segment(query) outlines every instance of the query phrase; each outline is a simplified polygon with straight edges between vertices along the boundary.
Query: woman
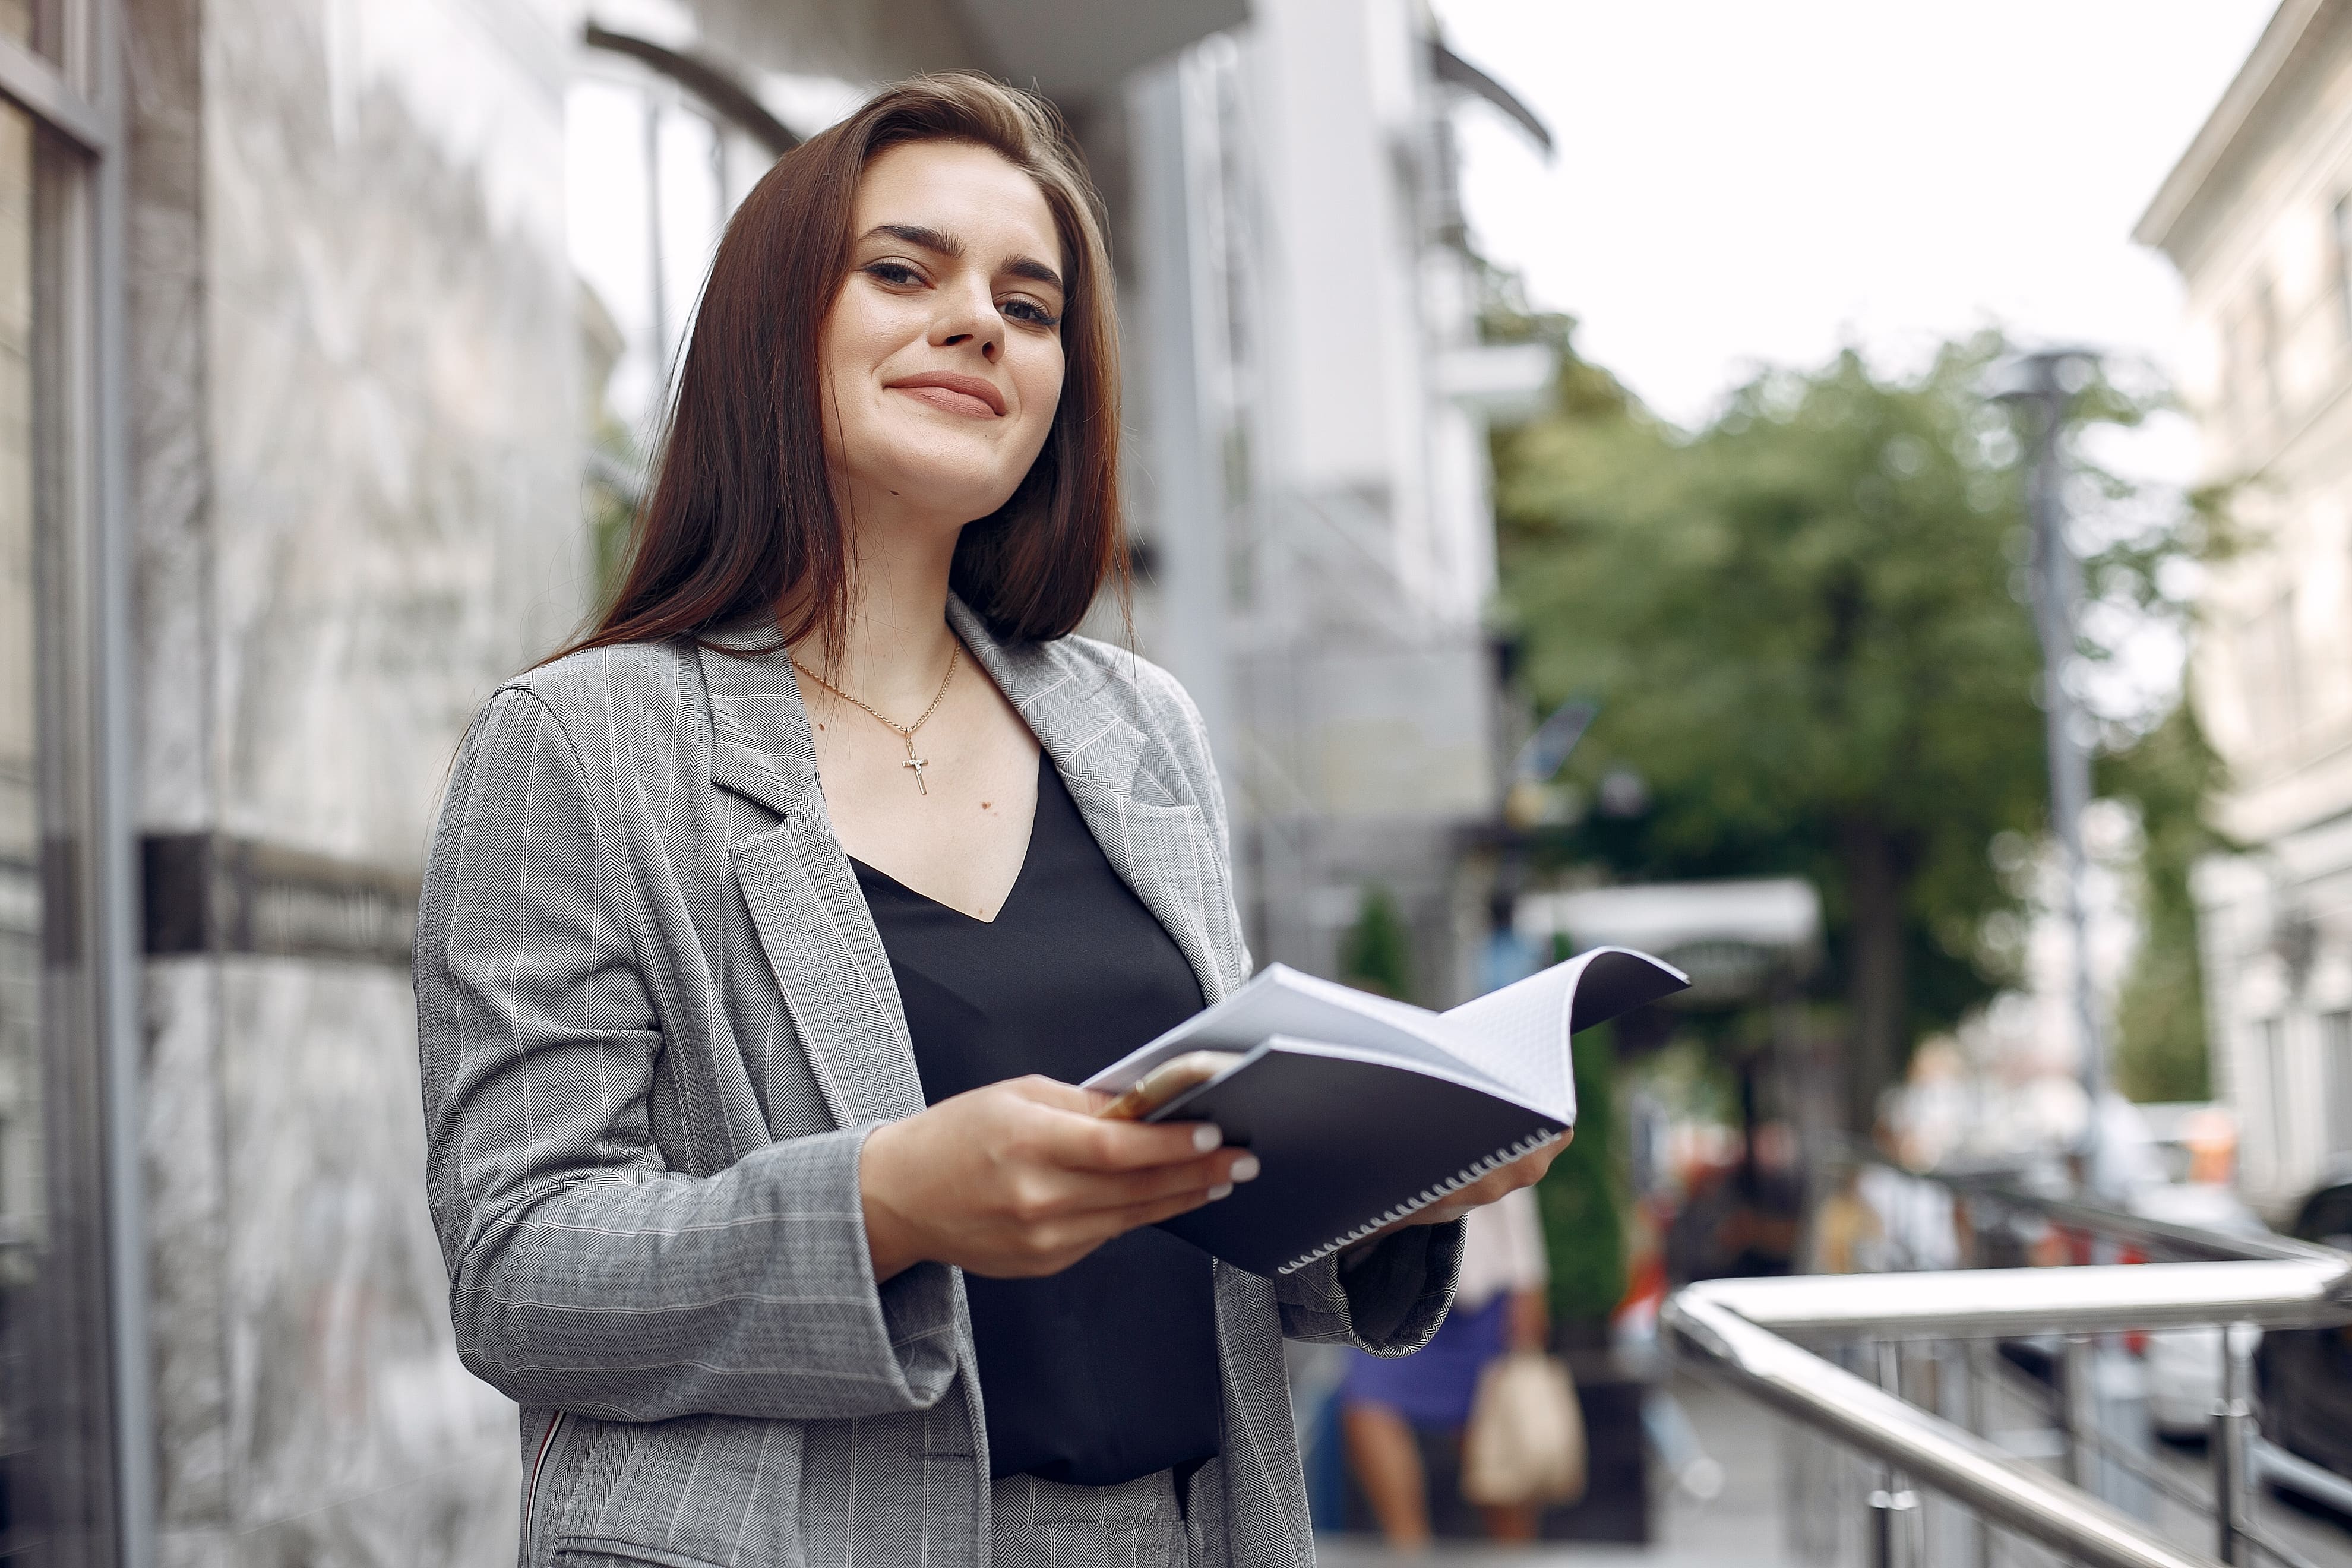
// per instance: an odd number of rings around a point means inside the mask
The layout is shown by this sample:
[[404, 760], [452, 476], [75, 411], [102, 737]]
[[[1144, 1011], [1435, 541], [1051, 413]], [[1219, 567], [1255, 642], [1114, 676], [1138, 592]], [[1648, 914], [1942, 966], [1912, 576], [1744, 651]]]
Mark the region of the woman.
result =
[[415, 948], [431, 1188], [465, 1363], [524, 1406], [524, 1563], [1306, 1563], [1310, 1548], [1279, 1343], [1282, 1331], [1402, 1354], [1433, 1333], [1452, 1289], [1463, 1213], [1541, 1174], [1542, 1152], [1346, 1254], [1276, 1281], [1235, 1272], [1150, 1226], [1250, 1180], [1256, 1163], [1211, 1129], [1105, 1122], [1074, 1081], [1231, 989], [1249, 969], [1231, 896], [1223, 807], [1195, 710], [1164, 672], [1070, 633], [1120, 558], [1112, 284], [1092, 194], [1049, 111], [982, 79], [948, 76], [898, 87], [778, 163], [728, 226], [686, 355], [659, 470], [616, 601], [576, 647], [498, 691], [470, 728], [435, 831]]
[[[1381, 1533], [1391, 1547], [1407, 1552], [1426, 1549], [1432, 1536], [1432, 1501], [1418, 1433], [1429, 1433], [1457, 1450], [1470, 1424], [1480, 1375], [1491, 1362], [1509, 1352], [1542, 1352], [1549, 1342], [1549, 1265], [1536, 1194], [1523, 1188], [1468, 1215], [1456, 1289], [1448, 1317], [1420, 1353], [1402, 1360], [1350, 1354], [1349, 1370], [1338, 1392], [1341, 1429], [1351, 1467]], [[1497, 1542], [1528, 1542], [1537, 1539], [1540, 1510], [1532, 1505], [1490, 1506], [1481, 1509], [1486, 1536]]]

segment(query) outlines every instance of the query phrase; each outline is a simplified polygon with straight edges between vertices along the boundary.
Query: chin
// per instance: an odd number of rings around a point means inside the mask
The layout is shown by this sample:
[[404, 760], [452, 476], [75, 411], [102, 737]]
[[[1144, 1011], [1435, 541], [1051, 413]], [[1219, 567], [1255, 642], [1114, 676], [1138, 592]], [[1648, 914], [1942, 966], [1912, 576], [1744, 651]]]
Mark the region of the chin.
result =
[[1030, 465], [1026, 461], [1015, 468], [1005, 461], [1003, 454], [992, 448], [974, 452], [962, 443], [949, 444], [926, 443], [891, 454], [892, 460], [877, 468], [877, 481], [921, 507], [922, 510], [952, 517], [960, 523], [985, 517], [997, 510], [1015, 493]]
[[980, 477], [961, 470], [914, 468], [896, 472], [887, 480], [887, 488], [926, 514], [951, 520], [958, 525], [987, 517], [999, 510], [1017, 489], [1017, 480], [1004, 483], [992, 474]]

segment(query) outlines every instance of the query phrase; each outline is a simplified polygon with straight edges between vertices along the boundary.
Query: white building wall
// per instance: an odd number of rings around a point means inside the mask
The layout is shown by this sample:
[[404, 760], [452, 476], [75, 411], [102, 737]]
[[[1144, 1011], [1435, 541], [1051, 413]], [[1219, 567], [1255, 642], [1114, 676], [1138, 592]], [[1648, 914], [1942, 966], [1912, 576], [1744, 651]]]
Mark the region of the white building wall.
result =
[[2196, 881], [2215, 1090], [2238, 1112], [2248, 1195], [2283, 1215], [2352, 1142], [2352, 5], [2330, 3], [2283, 9], [2137, 232], [2181, 269], [2193, 350], [2182, 386], [2199, 417], [2209, 480], [2230, 487], [2238, 548], [2208, 572], [2189, 678], [2201, 721], [2228, 769], [2228, 787], [2211, 805], [2215, 825], [2247, 851], [2201, 866]]
[[[1449, 104], [1431, 79], [1426, 15], [1405, 0], [1261, 0], [1250, 26], [1197, 47], [1130, 91], [1139, 212], [1160, 214], [1140, 257], [1154, 458], [1149, 521], [1159, 573], [1150, 625], [1178, 676], [1219, 696], [1213, 732], [1234, 804], [1247, 912], [1259, 955], [1328, 973], [1339, 937], [1375, 885], [1396, 896], [1414, 928], [1423, 998], [1450, 1000], [1468, 979], [1455, 916], [1465, 831], [1495, 811], [1494, 688], [1482, 617], [1494, 586], [1493, 522], [1481, 379], [1459, 363], [1476, 344], [1469, 266], [1444, 219], [1451, 198]], [[1188, 321], [1194, 349], [1181, 367], [1163, 351]]]

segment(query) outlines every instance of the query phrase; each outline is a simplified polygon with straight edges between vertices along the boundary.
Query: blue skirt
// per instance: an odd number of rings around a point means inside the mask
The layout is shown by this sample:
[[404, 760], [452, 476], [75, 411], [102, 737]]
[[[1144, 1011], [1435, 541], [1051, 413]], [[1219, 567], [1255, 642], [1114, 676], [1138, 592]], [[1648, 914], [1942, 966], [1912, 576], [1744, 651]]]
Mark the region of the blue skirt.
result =
[[1509, 1301], [1507, 1291], [1473, 1311], [1452, 1310], [1431, 1341], [1420, 1350], [1402, 1358], [1381, 1358], [1356, 1350], [1338, 1395], [1342, 1405], [1380, 1405], [1394, 1408], [1411, 1426], [1431, 1429], [1454, 1429], [1467, 1425], [1479, 1375], [1488, 1363], [1504, 1353]]

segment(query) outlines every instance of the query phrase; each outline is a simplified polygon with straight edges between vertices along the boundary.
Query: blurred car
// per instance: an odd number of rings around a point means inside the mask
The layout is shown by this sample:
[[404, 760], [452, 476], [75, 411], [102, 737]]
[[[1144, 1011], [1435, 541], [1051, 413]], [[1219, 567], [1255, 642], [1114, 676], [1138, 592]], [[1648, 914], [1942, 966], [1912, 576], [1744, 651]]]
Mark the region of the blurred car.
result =
[[[2272, 1331], [2265, 1335], [2257, 1357], [2257, 1383], [2263, 1397], [2262, 1427], [2263, 1436], [2276, 1445], [2345, 1476], [2352, 1476], [2352, 1327]], [[2289, 1231], [2295, 1238], [2352, 1252], [2352, 1167], [2338, 1166], [2304, 1201]]]
[[[2147, 1334], [2143, 1348], [2150, 1420], [2157, 1432], [2174, 1438], [2206, 1435], [2222, 1390], [2223, 1330], [2211, 1326], [2159, 1331]], [[2166, 1183], [2142, 1187], [2128, 1202], [2129, 1210], [2145, 1218], [2228, 1234], [2266, 1235], [2269, 1229], [2231, 1188], [2212, 1183]]]

